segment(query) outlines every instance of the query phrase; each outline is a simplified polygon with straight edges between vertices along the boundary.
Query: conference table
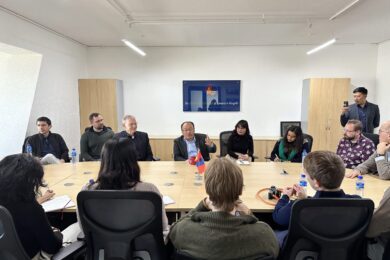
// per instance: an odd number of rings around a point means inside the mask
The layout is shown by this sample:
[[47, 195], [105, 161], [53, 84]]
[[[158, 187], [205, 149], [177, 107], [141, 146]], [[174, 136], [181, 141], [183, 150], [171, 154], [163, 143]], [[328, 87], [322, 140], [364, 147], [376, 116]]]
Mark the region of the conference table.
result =
[[[195, 173], [198, 171], [196, 167], [185, 162], [163, 161], [155, 162], [139, 162], [141, 170], [141, 181], [148, 182], [155, 184], [163, 195], [167, 195], [176, 202], [166, 206], [166, 211], [177, 212], [184, 213], [195, 207], [206, 195], [204, 185], [195, 185]], [[274, 207], [268, 203], [275, 203], [275, 200], [268, 201], [268, 195], [267, 190], [259, 194], [264, 200], [259, 199], [256, 195], [260, 189], [268, 188], [273, 185], [280, 189], [298, 183], [300, 175], [302, 172], [302, 163], [297, 163], [255, 162], [248, 165], [240, 165], [244, 178], [244, 184], [243, 193], [241, 197], [242, 201], [254, 212], [272, 212]], [[101, 162], [81, 162], [74, 164], [69, 163], [43, 166], [45, 173], [44, 178], [50, 189], [54, 190], [56, 196], [67, 195], [77, 204], [77, 195], [81, 190], [91, 179], [96, 180]], [[380, 180], [378, 177], [371, 175], [364, 175], [365, 186], [364, 197], [372, 199], [377, 207], [382, 197], [384, 192], [390, 185], [389, 181]], [[344, 178], [341, 188], [348, 194], [355, 194], [355, 185], [356, 179]], [[307, 192], [310, 197], [315, 193], [308, 183]], [[72, 207], [63, 210], [66, 212], [75, 212], [77, 207]], [[288, 174], [281, 174], [284, 170]]]

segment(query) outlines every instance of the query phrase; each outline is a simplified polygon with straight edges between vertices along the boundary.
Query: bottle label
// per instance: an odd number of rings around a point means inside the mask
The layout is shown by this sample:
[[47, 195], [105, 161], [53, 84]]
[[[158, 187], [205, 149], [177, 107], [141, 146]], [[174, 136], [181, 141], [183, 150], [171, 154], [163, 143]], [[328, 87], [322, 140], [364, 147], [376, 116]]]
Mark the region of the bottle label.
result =
[[356, 183], [356, 189], [361, 190], [359, 189], [364, 189], [364, 183], [360, 182]]
[[299, 185], [302, 187], [306, 187], [307, 185], [307, 181], [305, 180], [300, 180]]

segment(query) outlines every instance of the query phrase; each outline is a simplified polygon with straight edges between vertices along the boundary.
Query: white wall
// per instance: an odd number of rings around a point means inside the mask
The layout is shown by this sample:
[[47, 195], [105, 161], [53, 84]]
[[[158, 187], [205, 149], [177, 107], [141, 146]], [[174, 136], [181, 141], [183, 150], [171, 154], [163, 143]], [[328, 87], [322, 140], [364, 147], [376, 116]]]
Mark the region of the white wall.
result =
[[[0, 141], [0, 158], [9, 154], [20, 153], [21, 149], [21, 143], [14, 140], [24, 140], [27, 126], [29, 121], [29, 117], [32, 105], [41, 63], [42, 55], [27, 51], [23, 49], [13, 47], [0, 43], [0, 75], [2, 75], [0, 78], [0, 113], [2, 117], [3, 126]], [[14, 138], [8, 138], [12, 136]]]
[[[2, 11], [0, 11], [0, 42], [19, 47], [42, 54], [42, 63], [35, 94], [32, 109], [29, 115], [29, 125], [27, 131], [28, 135], [36, 133], [35, 120], [38, 117], [44, 115], [52, 119], [53, 126], [51, 131], [59, 133], [63, 136], [69, 148], [75, 146], [79, 149], [79, 140], [80, 136], [79, 129], [78, 78], [86, 78], [86, 47], [68, 40], [46, 31], [36, 26]], [[23, 139], [15, 138], [15, 141], [22, 146]], [[26, 129], [18, 129], [18, 131], [23, 131], [26, 135]]]
[[390, 41], [380, 44], [378, 48], [378, 54], [377, 77], [377, 94], [378, 92], [377, 99], [379, 106], [380, 104], [381, 122], [386, 120], [390, 120], [390, 104], [389, 100], [390, 94]]
[[[90, 78], [115, 78], [124, 80], [124, 98], [125, 112], [136, 116], [139, 123], [139, 130], [147, 131], [151, 135], [180, 135], [180, 122], [186, 120], [195, 121], [197, 131], [216, 136], [221, 130], [232, 129], [239, 119], [248, 119], [253, 136], [277, 136], [279, 132], [279, 121], [300, 121], [301, 92], [303, 79], [311, 77], [352, 77], [352, 84], [366, 87], [374, 94], [377, 59], [377, 45], [336, 45], [311, 56], [304, 54], [312, 46], [260, 46], [238, 47], [144, 47], [147, 57], [140, 57], [126, 47], [100, 48], [87, 48], [88, 72]], [[231, 112], [207, 113], [182, 111], [182, 80], [241, 80], [241, 112]], [[370, 96], [371, 101], [375, 101], [375, 96]]]

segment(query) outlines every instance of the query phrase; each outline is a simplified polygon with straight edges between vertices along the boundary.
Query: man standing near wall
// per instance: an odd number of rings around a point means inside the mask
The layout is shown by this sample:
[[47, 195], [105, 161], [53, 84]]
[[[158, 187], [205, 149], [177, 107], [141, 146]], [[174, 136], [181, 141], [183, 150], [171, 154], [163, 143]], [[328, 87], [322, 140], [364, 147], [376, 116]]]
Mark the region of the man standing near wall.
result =
[[81, 152], [80, 157], [80, 161], [92, 161], [99, 160], [102, 148], [105, 142], [110, 139], [114, 136], [114, 132], [108, 127], [104, 126], [103, 122], [103, 118], [101, 114], [97, 113], [93, 113], [89, 115], [89, 120], [91, 124], [91, 127], [87, 128], [85, 132], [81, 135], [80, 146]]
[[340, 119], [341, 124], [344, 128], [349, 119], [354, 119], [358, 120], [362, 122], [362, 133], [373, 133], [375, 128], [379, 126], [380, 120], [380, 114], [378, 105], [370, 103], [366, 100], [368, 92], [366, 88], [362, 87], [358, 87], [353, 90], [353, 96], [355, 103], [349, 106], [343, 107], [342, 112]]

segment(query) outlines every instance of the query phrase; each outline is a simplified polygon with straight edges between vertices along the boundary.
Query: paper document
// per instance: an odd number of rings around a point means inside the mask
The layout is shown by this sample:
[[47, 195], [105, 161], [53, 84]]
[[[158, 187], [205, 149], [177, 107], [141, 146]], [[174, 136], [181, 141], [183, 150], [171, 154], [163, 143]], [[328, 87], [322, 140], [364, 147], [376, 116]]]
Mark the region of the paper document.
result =
[[62, 196], [58, 196], [45, 202], [41, 204], [45, 212], [49, 212], [53, 211], [60, 210], [71, 207], [75, 206], [75, 204], [68, 195], [64, 195]]
[[236, 160], [236, 163], [240, 165], [250, 165], [250, 162], [245, 160]]
[[171, 197], [164, 195], [163, 197], [163, 201], [164, 205], [174, 204], [175, 202]]

